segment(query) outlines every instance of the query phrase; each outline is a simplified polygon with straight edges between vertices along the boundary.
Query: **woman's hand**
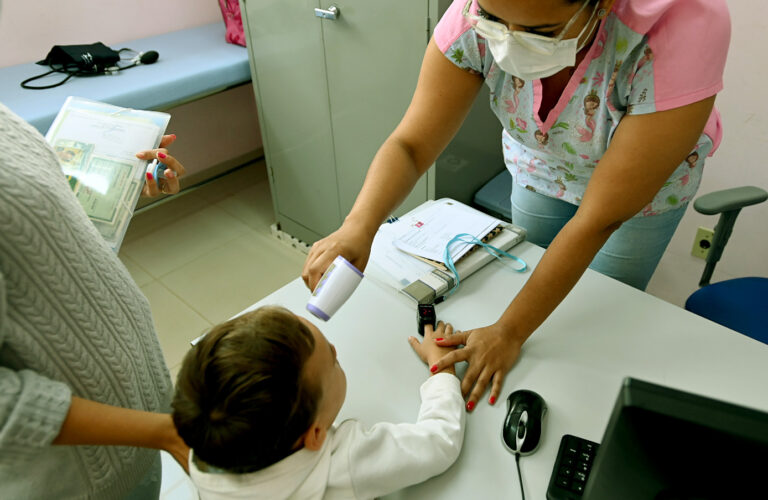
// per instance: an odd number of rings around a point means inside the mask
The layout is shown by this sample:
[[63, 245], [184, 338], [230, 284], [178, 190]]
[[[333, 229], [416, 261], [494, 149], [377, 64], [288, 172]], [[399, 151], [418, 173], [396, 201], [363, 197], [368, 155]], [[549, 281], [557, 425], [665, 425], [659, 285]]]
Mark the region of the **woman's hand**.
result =
[[[408, 340], [411, 346], [423, 362], [432, 367], [445, 355], [455, 350], [455, 347], [438, 346], [437, 341], [441, 341], [453, 334], [453, 326], [449, 324], [439, 321], [435, 330], [432, 325], [425, 325], [424, 330], [424, 340], [421, 342], [414, 336], [409, 337]], [[454, 366], [451, 364], [445, 366], [443, 370], [450, 373], [455, 374]], [[432, 373], [438, 373], [438, 370], [433, 370]]]
[[436, 343], [444, 347], [464, 345], [464, 349], [458, 349], [443, 356], [431, 369], [442, 370], [461, 361], [468, 361], [469, 365], [462, 381], [461, 388], [464, 395], [470, 392], [467, 404], [467, 410], [471, 411], [482, 396], [488, 384], [492, 383], [489, 403], [494, 404], [498, 399], [501, 390], [504, 377], [519, 357], [522, 345], [522, 341], [515, 339], [497, 323], [489, 326], [464, 332], [457, 332], [442, 339]]
[[189, 473], [189, 456], [190, 448], [181, 438], [178, 434], [171, 418], [169, 414], [167, 416], [170, 423], [166, 426], [165, 439], [162, 446], [162, 449], [170, 454], [179, 464], [183, 468], [188, 475]]
[[302, 278], [305, 284], [310, 290], [314, 290], [322, 275], [337, 256], [341, 255], [362, 272], [365, 268], [368, 261], [373, 240], [373, 235], [368, 235], [353, 225], [344, 224], [336, 231], [325, 238], [314, 243], [307, 257], [302, 273]]
[[146, 182], [142, 191], [142, 196], [153, 197], [161, 194], [174, 194], [180, 191], [179, 178], [185, 174], [185, 170], [182, 164], [173, 157], [169, 155], [166, 147], [173, 143], [176, 139], [176, 135], [164, 135], [160, 144], [160, 148], [136, 153], [137, 158], [149, 161], [156, 159], [167, 167], [164, 173], [165, 179], [154, 179], [151, 174], [147, 174]]

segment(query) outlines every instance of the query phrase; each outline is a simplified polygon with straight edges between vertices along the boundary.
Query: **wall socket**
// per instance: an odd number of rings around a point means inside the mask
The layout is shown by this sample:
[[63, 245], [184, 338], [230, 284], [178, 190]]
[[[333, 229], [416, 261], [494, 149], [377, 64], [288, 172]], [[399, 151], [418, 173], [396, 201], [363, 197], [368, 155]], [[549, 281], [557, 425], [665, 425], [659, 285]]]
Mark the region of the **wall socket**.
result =
[[699, 227], [696, 234], [691, 253], [695, 257], [706, 259], [712, 244], [714, 231], [711, 229], [703, 227]]

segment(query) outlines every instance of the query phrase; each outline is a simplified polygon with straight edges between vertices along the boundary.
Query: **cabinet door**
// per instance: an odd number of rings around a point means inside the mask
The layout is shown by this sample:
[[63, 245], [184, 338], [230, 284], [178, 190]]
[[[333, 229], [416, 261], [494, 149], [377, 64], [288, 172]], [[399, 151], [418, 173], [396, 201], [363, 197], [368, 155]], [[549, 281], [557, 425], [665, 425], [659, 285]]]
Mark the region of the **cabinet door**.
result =
[[[428, 0], [322, 0], [326, 9], [332, 2], [340, 10], [340, 16], [336, 21], [323, 20], [331, 120], [333, 131], [340, 204], [342, 216], [348, 213], [361, 187], [369, 165], [377, 150], [399, 122], [408, 106], [415, 88], [421, 63], [428, 39]], [[409, 197], [400, 208], [399, 213], [413, 208], [427, 199], [427, 177], [423, 176]]]
[[243, 0], [252, 70], [267, 163], [270, 169], [272, 193], [278, 221], [286, 232], [306, 241], [312, 241], [335, 230], [341, 222], [328, 101], [328, 88], [326, 79], [321, 19], [314, 17], [314, 9], [320, 6], [319, 0]]

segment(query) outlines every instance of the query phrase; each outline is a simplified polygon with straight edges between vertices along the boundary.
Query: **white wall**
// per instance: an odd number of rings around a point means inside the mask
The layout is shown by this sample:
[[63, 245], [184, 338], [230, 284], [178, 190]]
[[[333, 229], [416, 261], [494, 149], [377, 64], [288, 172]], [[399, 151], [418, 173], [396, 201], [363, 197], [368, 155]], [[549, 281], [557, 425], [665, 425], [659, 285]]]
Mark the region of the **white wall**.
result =
[[[717, 97], [716, 104], [723, 118], [724, 138], [720, 148], [707, 162], [702, 183], [698, 195], [721, 189], [746, 185], [754, 185], [768, 190], [768, 95], [768, 5], [765, 0], [728, 0], [732, 21], [732, 36], [725, 76], [725, 88]], [[713, 228], [718, 218], [699, 214], [691, 206], [682, 221], [649, 287], [648, 291], [681, 306], [689, 293], [695, 290], [705, 262], [689, 255], [698, 226]], [[742, 210], [722, 259], [716, 269], [713, 282], [732, 277], [753, 276], [768, 276], [768, 202]]]
[[0, 67], [8, 66], [43, 59], [53, 45], [86, 44], [100, 41], [110, 46], [121, 42], [155, 35], [210, 23], [223, 19], [216, 0], [0, 0], [2, 4], [0, 11]]

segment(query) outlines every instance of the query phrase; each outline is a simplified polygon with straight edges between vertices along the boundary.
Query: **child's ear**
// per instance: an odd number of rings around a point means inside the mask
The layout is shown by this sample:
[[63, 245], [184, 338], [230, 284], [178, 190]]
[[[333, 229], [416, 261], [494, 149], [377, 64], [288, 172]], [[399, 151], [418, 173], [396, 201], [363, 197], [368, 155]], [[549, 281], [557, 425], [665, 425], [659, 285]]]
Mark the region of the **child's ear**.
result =
[[326, 427], [321, 425], [317, 422], [313, 422], [313, 423], [303, 438], [304, 447], [313, 451], [318, 451], [321, 449], [327, 435], [327, 431]]

